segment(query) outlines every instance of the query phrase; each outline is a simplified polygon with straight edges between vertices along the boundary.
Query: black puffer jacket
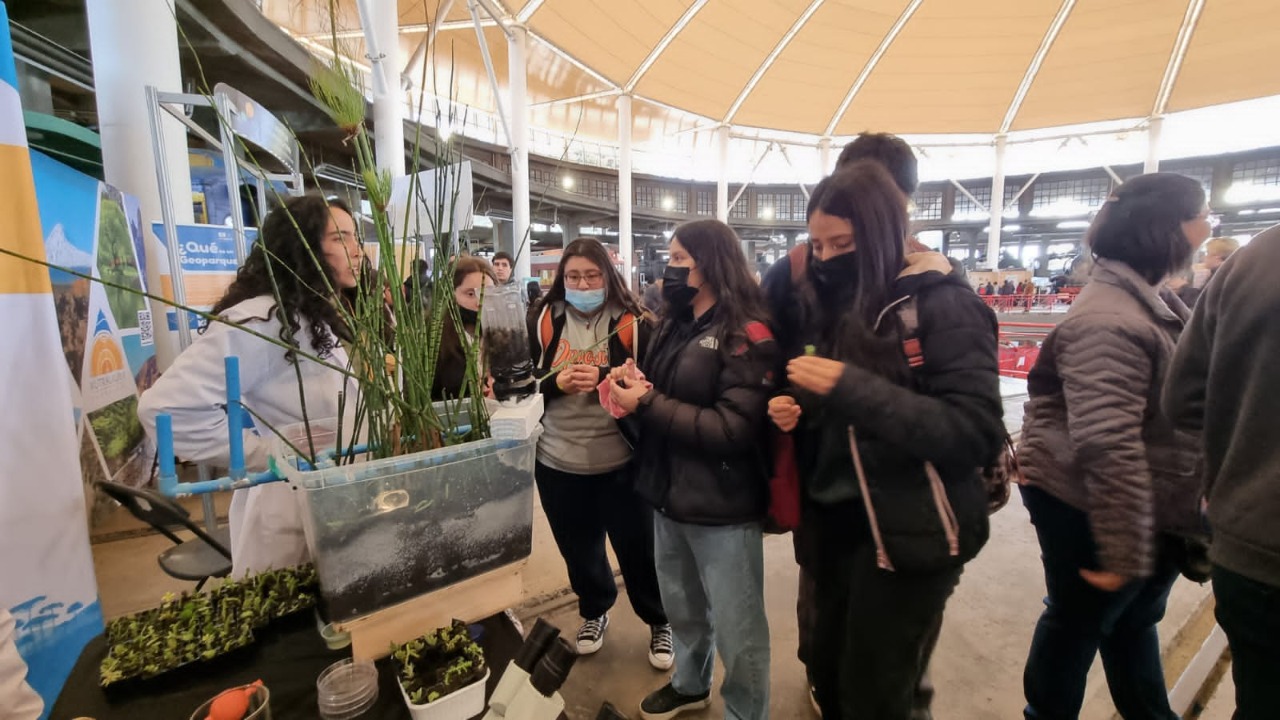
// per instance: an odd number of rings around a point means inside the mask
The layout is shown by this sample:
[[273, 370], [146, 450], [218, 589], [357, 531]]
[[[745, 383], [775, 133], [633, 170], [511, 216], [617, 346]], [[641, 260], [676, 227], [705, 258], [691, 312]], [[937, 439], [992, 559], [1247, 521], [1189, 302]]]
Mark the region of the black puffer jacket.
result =
[[[997, 358], [997, 326], [993, 313], [961, 278], [934, 271], [911, 274], [910, 268], [893, 288], [899, 302], [912, 297], [918, 316], [917, 335], [924, 364], [911, 370], [894, 333], [902, 328], [894, 305], [884, 311], [877, 335], [889, 337], [892, 356], [884, 360], [901, 365], [896, 373], [875, 372], [847, 362], [843, 376], [824, 399], [797, 392], [804, 413], [797, 438], [801, 474], [812, 501], [823, 504], [842, 503], [860, 499], [882, 535], [883, 565], [904, 571], [926, 571], [960, 564], [974, 557], [988, 539], [987, 497], [978, 469], [996, 459], [1005, 435]], [[869, 498], [859, 488], [850, 448], [850, 427], [855, 428], [858, 449], [867, 480]], [[936, 468], [947, 502], [935, 497], [926, 470], [926, 461]], [[954, 550], [948, 534], [951, 513], [956, 520]], [[820, 355], [831, 356], [832, 349], [817, 342]], [[820, 485], [825, 489], [816, 498], [813, 488]]]
[[665, 515], [677, 521], [702, 525], [730, 525], [762, 520], [767, 508], [767, 465], [764, 454], [767, 404], [772, 393], [776, 346], [766, 325], [756, 322], [743, 329], [729, 328], [716, 321], [714, 308], [695, 321], [687, 310], [682, 316], [663, 320], [640, 366], [655, 387], [643, 397], [631, 420], [639, 434], [637, 488], [639, 494]]

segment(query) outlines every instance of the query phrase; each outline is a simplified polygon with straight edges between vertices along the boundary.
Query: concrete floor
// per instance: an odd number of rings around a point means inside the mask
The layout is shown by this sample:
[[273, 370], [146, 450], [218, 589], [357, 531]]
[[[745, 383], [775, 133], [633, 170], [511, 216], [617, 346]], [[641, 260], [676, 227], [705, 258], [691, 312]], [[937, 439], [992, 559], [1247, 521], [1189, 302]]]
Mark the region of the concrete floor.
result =
[[[972, 561], [948, 606], [945, 624], [931, 670], [937, 689], [935, 718], [961, 720], [1006, 720], [1020, 717], [1023, 704], [1020, 675], [1044, 593], [1038, 547], [1026, 513], [1017, 497], [992, 519], [992, 539], [976, 560]], [[563, 690], [569, 718], [591, 720], [606, 699], [635, 718], [640, 699], [666, 681], [666, 674], [655, 671], [647, 664], [648, 631], [631, 610], [623, 593], [614, 609], [606, 643], [598, 654], [579, 660]], [[796, 658], [796, 570], [789, 536], [770, 536], [765, 540], [766, 596], [772, 643], [771, 716], [783, 720], [812, 717], [803, 670]], [[151, 607], [169, 590], [191, 589], [192, 584], [170, 579], [160, 571], [154, 558], [169, 542], [160, 536], [143, 536], [98, 543], [93, 548], [103, 612], [109, 618]], [[580, 621], [563, 566], [539, 506], [535, 506], [534, 548], [525, 572], [524, 600], [517, 612], [526, 620], [542, 615], [572, 637]], [[1174, 589], [1160, 633], [1168, 657], [1176, 656], [1175, 646], [1198, 647], [1203, 638], [1179, 632], [1202, 619], [1209, 600], [1209, 588], [1180, 580]], [[1094, 663], [1083, 720], [1109, 720], [1115, 716], [1099, 663]], [[1021, 409], [1017, 383], [1006, 383], [1008, 424], [1015, 429], [1020, 425]], [[715, 695], [713, 706], [703, 717], [723, 717], [723, 703]], [[1168, 672], [1176, 677], [1179, 661], [1170, 659]], [[1220, 694], [1211, 708], [1224, 702]]]

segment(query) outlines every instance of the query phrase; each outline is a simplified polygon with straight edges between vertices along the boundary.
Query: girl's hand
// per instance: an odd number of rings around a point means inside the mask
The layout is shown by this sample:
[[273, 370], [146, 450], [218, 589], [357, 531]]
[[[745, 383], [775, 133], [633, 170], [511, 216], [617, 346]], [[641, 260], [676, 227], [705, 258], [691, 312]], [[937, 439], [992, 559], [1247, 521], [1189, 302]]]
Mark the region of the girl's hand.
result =
[[784, 432], [791, 432], [797, 425], [802, 412], [800, 405], [790, 396], [779, 396], [771, 399], [768, 405], [768, 413], [770, 418], [778, 428]]
[[619, 382], [632, 381], [638, 378], [636, 366], [634, 360], [629, 358], [623, 365], [614, 368], [610, 371], [609, 378]]
[[557, 375], [557, 386], [567, 394], [573, 394], [589, 392], [595, 389], [598, 382], [599, 372], [594, 366], [578, 364], [568, 366]]
[[835, 386], [844, 372], [845, 364], [831, 359], [805, 355], [794, 359], [789, 362], [787, 367], [788, 379], [790, 383], [819, 396], [827, 396]]
[[643, 383], [624, 379], [620, 381], [610, 377], [610, 391], [613, 401], [621, 408], [628, 413], [634, 413], [638, 406], [641, 398], [651, 390]]

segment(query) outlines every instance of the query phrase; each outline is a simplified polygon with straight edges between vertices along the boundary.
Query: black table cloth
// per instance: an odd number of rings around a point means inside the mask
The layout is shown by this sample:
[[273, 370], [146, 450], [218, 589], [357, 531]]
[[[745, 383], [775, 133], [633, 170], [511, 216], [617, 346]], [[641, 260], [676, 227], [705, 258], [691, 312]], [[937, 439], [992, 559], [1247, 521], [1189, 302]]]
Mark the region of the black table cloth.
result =
[[[281, 626], [269, 628], [253, 646], [207, 665], [195, 665], [106, 692], [99, 684], [99, 666], [107, 651], [104, 635], [94, 638], [82, 652], [50, 714], [51, 720], [67, 720], [84, 717], [100, 720], [186, 720], [201, 704], [226, 689], [261, 679], [269, 690], [272, 720], [314, 720], [319, 717], [315, 680], [326, 667], [350, 655], [350, 649], [330, 651], [319, 636], [312, 614], [302, 612], [301, 617], [288, 620]], [[486, 689], [486, 699], [523, 640], [504, 613], [481, 621], [482, 635], [478, 639], [491, 670]], [[379, 660], [379, 694], [377, 704], [361, 716], [361, 720], [408, 720], [410, 716], [398, 686], [389, 658]]]

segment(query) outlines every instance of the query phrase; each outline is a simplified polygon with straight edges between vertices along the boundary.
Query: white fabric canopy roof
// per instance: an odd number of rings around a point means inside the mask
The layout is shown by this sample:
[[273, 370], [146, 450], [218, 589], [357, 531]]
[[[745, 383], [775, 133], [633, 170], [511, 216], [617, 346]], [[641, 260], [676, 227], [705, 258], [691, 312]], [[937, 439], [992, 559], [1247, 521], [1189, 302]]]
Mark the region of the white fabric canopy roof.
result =
[[[637, 144], [710, 123], [837, 137], [874, 129], [905, 134], [999, 133], [1125, 118], [1139, 118], [1280, 93], [1280, 65], [1271, 48], [1274, 29], [1280, 26], [1280, 3], [1275, 0], [488, 0], [530, 31], [528, 86], [532, 125], [587, 137], [616, 138], [614, 96], [625, 91], [635, 95], [634, 136]], [[444, 10], [425, 66], [406, 68], [406, 75], [465, 106], [492, 113], [497, 107], [465, 0], [400, 0], [401, 58], [411, 58]], [[314, 48], [330, 43], [329, 0], [263, 0], [263, 13]], [[340, 0], [336, 24], [345, 54], [365, 56], [354, 0]], [[485, 34], [503, 92], [507, 73], [506, 40], [486, 15]]]

